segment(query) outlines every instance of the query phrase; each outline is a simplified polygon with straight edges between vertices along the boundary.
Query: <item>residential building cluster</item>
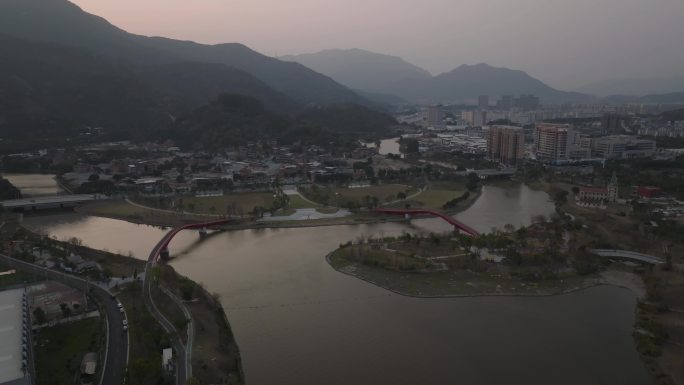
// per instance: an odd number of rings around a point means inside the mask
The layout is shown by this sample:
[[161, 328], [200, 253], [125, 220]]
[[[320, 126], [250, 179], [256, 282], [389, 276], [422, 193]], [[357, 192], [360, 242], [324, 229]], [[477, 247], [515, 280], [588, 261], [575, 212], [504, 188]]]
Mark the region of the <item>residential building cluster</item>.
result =
[[360, 170], [354, 170], [353, 163], [377, 155], [377, 148], [360, 144], [351, 151], [334, 154], [317, 146], [291, 146], [279, 145], [276, 141], [252, 143], [218, 152], [196, 151], [183, 151], [171, 143], [150, 143], [136, 144], [128, 142], [114, 142], [87, 146], [72, 150], [55, 150], [25, 154], [14, 154], [13, 157], [49, 163], [56, 167], [65, 164], [69, 165], [70, 170], [62, 175], [63, 181], [77, 191], [80, 186], [96, 183], [111, 183], [115, 191], [123, 193], [138, 193], [151, 196], [163, 196], [177, 194], [193, 194], [197, 196], [221, 195], [227, 191], [269, 190], [276, 178], [284, 185], [296, 185], [333, 180], [366, 180], [368, 175]]

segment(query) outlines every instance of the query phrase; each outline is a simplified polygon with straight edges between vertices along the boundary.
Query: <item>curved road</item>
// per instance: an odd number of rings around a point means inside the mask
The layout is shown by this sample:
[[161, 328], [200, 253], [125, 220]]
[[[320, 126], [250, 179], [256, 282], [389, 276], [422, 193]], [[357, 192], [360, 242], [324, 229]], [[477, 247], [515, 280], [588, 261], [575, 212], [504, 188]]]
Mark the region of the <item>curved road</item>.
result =
[[[167, 249], [168, 245], [175, 235], [179, 232], [186, 229], [200, 229], [232, 222], [230, 218], [205, 222], [189, 224], [174, 228], [162, 237], [162, 238], [154, 247], [149, 255], [145, 270], [143, 285], [144, 301], [147, 309], [167, 332], [171, 334], [175, 334], [176, 330], [174, 326], [158, 309], [154, 303], [151, 294], [151, 275], [149, 270], [158, 262], [162, 251]], [[180, 338], [174, 338], [173, 346], [177, 353], [176, 368], [176, 384], [180, 385], [185, 384], [192, 370], [190, 360], [191, 354], [188, 353]], [[188, 349], [191, 349], [192, 339], [188, 339]], [[184, 310], [183, 305], [180, 310]]]
[[[106, 318], [108, 334], [107, 347], [104, 359], [104, 369], [101, 373], [100, 385], [120, 385], [124, 383], [124, 372], [127, 365], [128, 343], [127, 333], [123, 332], [123, 318], [120, 311], [117, 306], [117, 302], [110, 292], [103, 288], [94, 284], [90, 284], [90, 294], [95, 297], [104, 307], [106, 314]], [[87, 281], [78, 277], [45, 268], [0, 254], [13, 268], [31, 273], [43, 275], [72, 287], [82, 290]]]

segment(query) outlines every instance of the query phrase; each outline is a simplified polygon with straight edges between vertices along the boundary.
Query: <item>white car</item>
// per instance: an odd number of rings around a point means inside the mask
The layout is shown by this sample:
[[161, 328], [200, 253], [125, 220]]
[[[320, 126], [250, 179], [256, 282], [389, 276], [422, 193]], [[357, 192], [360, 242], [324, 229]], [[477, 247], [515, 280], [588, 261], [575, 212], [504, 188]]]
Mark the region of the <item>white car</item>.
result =
[[124, 324], [123, 329], [124, 332], [127, 331], [127, 326], [125, 325]]
[[124, 311], [123, 307], [120, 307], [119, 309], [121, 313], [124, 313]]
[[117, 302], [117, 306], [119, 309], [123, 309], [123, 305], [119, 302]]
[[123, 325], [125, 328], [128, 324], [127, 320], [125, 318], [123, 321]]

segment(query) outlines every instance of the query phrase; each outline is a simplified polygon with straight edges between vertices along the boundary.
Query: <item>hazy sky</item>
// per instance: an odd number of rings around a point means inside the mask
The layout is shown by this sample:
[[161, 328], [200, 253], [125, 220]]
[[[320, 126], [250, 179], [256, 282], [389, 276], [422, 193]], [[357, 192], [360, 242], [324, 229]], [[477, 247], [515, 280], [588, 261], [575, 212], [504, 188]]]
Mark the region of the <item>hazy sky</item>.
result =
[[664, 77], [684, 74], [684, 0], [72, 0], [86, 11], [100, 15], [119, 27], [138, 34], [164, 36], [207, 43], [239, 42], [270, 56], [313, 52], [328, 48], [359, 48], [399, 56], [434, 73], [447, 71], [459, 65], [486, 62], [492, 65], [524, 70], [556, 87], [572, 89], [597, 80], [625, 77]]

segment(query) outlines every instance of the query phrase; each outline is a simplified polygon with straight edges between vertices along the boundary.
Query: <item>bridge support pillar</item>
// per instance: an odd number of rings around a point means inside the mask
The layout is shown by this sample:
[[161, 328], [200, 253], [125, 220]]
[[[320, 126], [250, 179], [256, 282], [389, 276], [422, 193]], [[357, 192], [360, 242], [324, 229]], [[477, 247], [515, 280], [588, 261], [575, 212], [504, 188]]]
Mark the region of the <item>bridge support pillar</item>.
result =
[[160, 252], [160, 256], [162, 260], [168, 260], [170, 256], [170, 254], [168, 248], [169, 247], [164, 247]]
[[200, 238], [203, 238], [207, 236], [208, 232], [206, 227], [201, 227], [203, 228], [199, 229], [199, 234]]

